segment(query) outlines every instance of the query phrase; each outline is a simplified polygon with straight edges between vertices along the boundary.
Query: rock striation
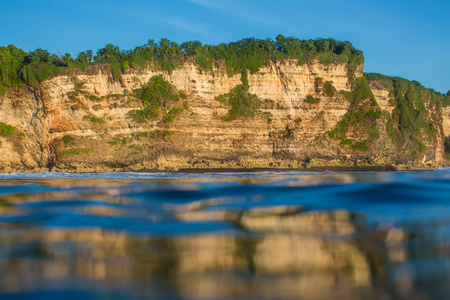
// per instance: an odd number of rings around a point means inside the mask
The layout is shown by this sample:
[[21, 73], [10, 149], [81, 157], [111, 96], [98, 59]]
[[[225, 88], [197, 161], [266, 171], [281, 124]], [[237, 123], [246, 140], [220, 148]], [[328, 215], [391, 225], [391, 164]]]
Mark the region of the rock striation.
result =
[[[28, 86], [14, 89], [0, 97], [0, 122], [15, 127], [14, 133], [0, 136], [0, 172], [52, 171], [86, 172], [149, 170], [293, 168], [299, 169], [364, 168], [431, 169], [448, 165], [444, 143], [450, 134], [450, 109], [435, 110], [430, 103], [423, 103], [435, 117], [435, 126], [439, 129], [435, 138], [424, 139], [425, 150], [414, 156], [408, 149], [400, 150], [393, 145], [386, 129], [386, 124], [395, 106], [389, 101], [391, 96], [388, 87], [375, 81], [369, 83], [382, 117], [370, 121], [379, 133], [366, 150], [352, 148], [328, 134], [351, 109], [351, 103], [344, 94], [355, 90], [354, 80], [348, 74], [348, 64], [338, 62], [324, 66], [317, 59], [300, 66], [295, 59], [271, 61], [257, 72], [248, 74], [248, 92], [257, 96], [260, 105], [255, 116], [243, 116], [231, 121], [225, 121], [224, 117], [230, 109], [229, 105], [217, 100], [218, 96], [229, 93], [242, 82], [242, 74], [228, 74], [224, 63], [217, 62], [212, 69], [202, 69], [189, 57], [171, 73], [151, 64], [143, 68], [129, 68], [119, 77], [112, 77], [108, 65], [91, 65], [84, 71], [74, 70], [46, 80], [36, 87]], [[137, 122], [130, 112], [142, 109], [143, 105], [133, 91], [142, 88], [154, 75], [160, 75], [177, 89], [185, 94], [185, 109], [169, 122], [162, 122], [161, 118], [149, 119], [145, 122]], [[350, 128], [346, 136], [355, 139], [366, 139], [363, 125]], [[324, 87], [328, 81], [335, 91], [331, 97]], [[356, 71], [356, 79], [363, 76], [363, 64]], [[308, 103], [305, 99], [310, 95], [319, 103]], [[161, 107], [161, 116], [169, 112], [169, 107]]]

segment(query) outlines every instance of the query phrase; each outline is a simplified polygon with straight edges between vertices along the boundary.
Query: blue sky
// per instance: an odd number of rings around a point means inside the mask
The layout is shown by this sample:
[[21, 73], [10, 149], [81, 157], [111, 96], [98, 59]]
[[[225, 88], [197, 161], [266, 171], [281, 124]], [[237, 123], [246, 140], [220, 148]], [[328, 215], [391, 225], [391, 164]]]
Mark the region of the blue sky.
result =
[[0, 0], [0, 46], [13, 44], [27, 51], [42, 48], [56, 54], [70, 53], [74, 55], [83, 50], [91, 49], [95, 51], [110, 42], [124, 49], [129, 49], [145, 44], [148, 39], [158, 40], [164, 37], [179, 43], [191, 40], [199, 40], [205, 44], [216, 44], [250, 37], [274, 39], [278, 34], [306, 39], [321, 37], [353, 42], [355, 47], [365, 52], [365, 72], [375, 72], [419, 81], [425, 86], [446, 93], [450, 88], [450, 1], [446, 0], [338, 0], [309, 1], [297, 0], [157, 0], [130, 0], [126, 1], [110, 0], [80, 0], [76, 1], [52, 0]]

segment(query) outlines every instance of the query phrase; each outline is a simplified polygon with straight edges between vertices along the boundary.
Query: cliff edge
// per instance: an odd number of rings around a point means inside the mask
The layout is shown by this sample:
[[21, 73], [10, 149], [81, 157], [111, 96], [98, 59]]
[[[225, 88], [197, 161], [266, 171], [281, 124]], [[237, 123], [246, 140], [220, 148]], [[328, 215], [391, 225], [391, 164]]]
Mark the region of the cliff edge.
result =
[[[129, 67], [121, 76], [113, 76], [108, 65], [89, 65], [84, 72], [77, 69], [46, 79], [38, 85], [15, 88], [0, 96], [0, 172], [46, 171], [91, 172], [147, 170], [273, 168], [313, 169], [318, 168], [359, 168], [431, 169], [449, 165], [447, 144], [450, 134], [450, 108], [438, 105], [431, 97], [413, 104], [413, 108], [424, 113], [414, 117], [423, 120], [413, 133], [403, 134], [404, 113], [395, 87], [382, 80], [363, 78], [363, 64], [358, 66], [354, 76], [349, 76], [348, 63], [339, 62], [324, 64], [315, 58], [300, 66], [295, 59], [272, 60], [255, 72], [229, 73], [224, 62], [216, 61], [211, 69], [205, 69], [196, 64], [194, 59], [187, 57], [171, 73], [149, 62], [145, 67]], [[157, 89], [164, 86], [168, 94], [163, 96]]]

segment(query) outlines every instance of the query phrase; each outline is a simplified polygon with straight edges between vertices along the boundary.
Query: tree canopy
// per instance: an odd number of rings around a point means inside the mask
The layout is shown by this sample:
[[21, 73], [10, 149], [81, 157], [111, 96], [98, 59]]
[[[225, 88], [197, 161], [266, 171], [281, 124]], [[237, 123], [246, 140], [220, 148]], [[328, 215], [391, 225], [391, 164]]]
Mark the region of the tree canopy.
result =
[[116, 45], [108, 44], [95, 53], [91, 50], [81, 51], [75, 58], [68, 53], [58, 56], [40, 48], [27, 53], [13, 45], [5, 47], [0, 47], [0, 92], [5, 92], [8, 88], [20, 86], [24, 84], [36, 85], [49, 77], [71, 69], [78, 68], [84, 70], [88, 65], [109, 63], [113, 77], [121, 75], [129, 66], [138, 67], [144, 67], [148, 62], [152, 62], [168, 72], [172, 72], [181, 62], [182, 57], [193, 57], [199, 66], [206, 69], [212, 69], [213, 63], [220, 60], [225, 61], [228, 73], [238, 73], [247, 70], [253, 73], [257, 71], [270, 60], [291, 59], [297, 59], [300, 66], [310, 59], [319, 56], [321, 63], [328, 64], [335, 62], [347, 62], [353, 75], [357, 65], [363, 63], [364, 59], [361, 51], [356, 49], [348, 42], [342, 42], [331, 39], [300, 40], [294, 37], [286, 37], [280, 34], [273, 40], [269, 38], [265, 39], [248, 38], [228, 43], [223, 43], [216, 45], [204, 45], [199, 41], [190, 41], [179, 44], [164, 38], [157, 42], [150, 39], [145, 45], [139, 46], [132, 50], [122, 50]]

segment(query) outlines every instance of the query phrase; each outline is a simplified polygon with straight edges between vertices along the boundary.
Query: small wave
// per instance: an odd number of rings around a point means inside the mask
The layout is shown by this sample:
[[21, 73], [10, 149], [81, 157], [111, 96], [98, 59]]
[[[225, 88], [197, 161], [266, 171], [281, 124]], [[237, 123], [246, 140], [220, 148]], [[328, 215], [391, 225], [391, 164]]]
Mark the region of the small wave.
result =
[[236, 172], [192, 173], [168, 172], [155, 172], [151, 173], [143, 172], [117, 172], [95, 173], [66, 173], [52, 172], [30, 173], [22, 173], [0, 174], [0, 180], [5, 179], [87, 179], [192, 179], [212, 179], [219, 178], [253, 178], [273, 176], [300, 175], [316, 175], [325, 174], [328, 172], [316, 172], [294, 171], [260, 171], [256, 172]]

